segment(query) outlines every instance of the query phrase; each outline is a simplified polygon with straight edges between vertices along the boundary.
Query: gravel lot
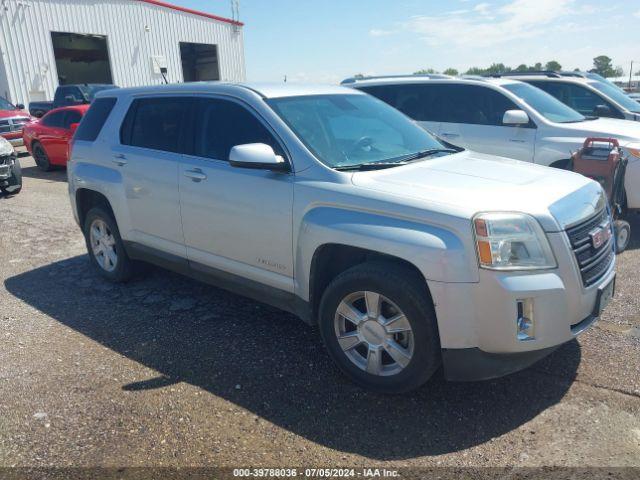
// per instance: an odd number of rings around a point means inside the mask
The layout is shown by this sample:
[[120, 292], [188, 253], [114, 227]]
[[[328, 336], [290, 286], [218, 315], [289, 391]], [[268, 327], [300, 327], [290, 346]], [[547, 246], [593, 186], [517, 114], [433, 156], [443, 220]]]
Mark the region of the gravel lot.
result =
[[29, 157], [21, 158], [26, 182], [22, 194], [0, 199], [0, 466], [317, 466], [433, 467], [438, 466], [640, 466], [640, 221], [634, 220], [635, 237], [630, 249], [619, 258], [618, 295], [596, 327], [530, 369], [496, 381], [462, 384], [444, 382], [439, 376], [415, 394], [392, 398], [364, 392], [344, 379], [332, 365], [323, 348], [316, 330], [280, 311], [161, 270], [151, 269], [143, 278], [121, 287], [108, 284], [91, 271], [82, 238], [69, 209], [64, 171], [40, 173]]

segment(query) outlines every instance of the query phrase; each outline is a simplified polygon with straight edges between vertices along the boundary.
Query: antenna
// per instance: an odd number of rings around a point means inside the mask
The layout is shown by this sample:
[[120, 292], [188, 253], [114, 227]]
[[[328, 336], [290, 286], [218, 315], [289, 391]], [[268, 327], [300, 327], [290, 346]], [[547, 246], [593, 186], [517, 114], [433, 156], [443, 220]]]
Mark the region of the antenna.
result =
[[[232, 20], [235, 22], [240, 22], [240, 0], [231, 0], [231, 6]], [[239, 30], [238, 25], [234, 23], [234, 30], [237, 31]]]

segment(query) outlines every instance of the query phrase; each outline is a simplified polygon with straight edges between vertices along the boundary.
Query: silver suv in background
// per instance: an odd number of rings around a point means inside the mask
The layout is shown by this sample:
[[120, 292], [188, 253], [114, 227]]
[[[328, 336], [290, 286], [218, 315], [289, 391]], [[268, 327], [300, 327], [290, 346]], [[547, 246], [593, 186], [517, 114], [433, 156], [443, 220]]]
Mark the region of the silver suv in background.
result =
[[627, 208], [640, 210], [640, 123], [603, 118], [585, 117], [542, 90], [526, 83], [509, 78], [439, 78], [408, 75], [382, 78], [346, 79], [343, 84], [370, 94], [390, 104], [415, 120], [426, 129], [453, 144], [476, 151], [564, 169], [569, 164], [572, 154], [582, 146], [587, 137], [612, 137], [618, 139], [629, 160], [625, 180]]
[[329, 354], [349, 379], [380, 392], [405, 392], [424, 384], [443, 363], [446, 378], [457, 380], [488, 379], [524, 368], [590, 327], [614, 293], [615, 258], [609, 211], [600, 185], [579, 175], [448, 147], [387, 104], [355, 90], [338, 87], [298, 87], [206, 83], [118, 90], [100, 93], [77, 130], [68, 167], [70, 198], [74, 215], [85, 236], [91, 263], [110, 281], [130, 280], [136, 261], [149, 261], [293, 312], [307, 322], [317, 323]]

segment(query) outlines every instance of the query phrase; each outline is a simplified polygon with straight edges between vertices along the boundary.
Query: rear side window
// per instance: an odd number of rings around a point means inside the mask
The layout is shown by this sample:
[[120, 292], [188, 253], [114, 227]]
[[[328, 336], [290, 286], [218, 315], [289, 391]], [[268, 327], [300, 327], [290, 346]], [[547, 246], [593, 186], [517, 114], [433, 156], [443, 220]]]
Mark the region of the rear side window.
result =
[[156, 150], [179, 153], [183, 151], [181, 137], [183, 127], [187, 122], [192, 99], [185, 97], [163, 97], [159, 98], [147, 98], [134, 100], [125, 119], [121, 129], [121, 144]]
[[94, 101], [82, 120], [75, 134], [74, 139], [77, 140], [94, 142], [98, 136], [117, 101], [117, 98], [101, 98]]
[[442, 91], [446, 89], [446, 85], [436, 84], [431, 85], [415, 84], [407, 84], [403, 85], [385, 85], [361, 88], [361, 90], [378, 98], [404, 113], [404, 114], [417, 121], [432, 121], [437, 122], [444, 121], [445, 112], [443, 112], [442, 103]]
[[53, 112], [48, 114], [42, 118], [41, 122], [43, 126], [54, 128], [64, 128], [64, 120], [66, 115], [66, 111], [59, 111], [57, 112]]

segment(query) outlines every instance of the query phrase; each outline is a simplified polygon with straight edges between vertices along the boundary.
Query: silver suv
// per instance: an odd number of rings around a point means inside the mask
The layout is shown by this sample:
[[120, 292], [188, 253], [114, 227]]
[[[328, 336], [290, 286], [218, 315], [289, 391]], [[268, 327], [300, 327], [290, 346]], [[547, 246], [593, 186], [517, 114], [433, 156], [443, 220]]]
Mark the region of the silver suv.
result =
[[366, 94], [342, 87], [253, 86], [213, 83], [117, 90], [101, 93], [77, 129], [68, 170], [70, 198], [76, 219], [84, 233], [91, 262], [105, 278], [119, 282], [131, 279], [136, 261], [149, 261], [290, 311], [319, 328], [329, 354], [353, 381], [380, 392], [404, 392], [420, 386], [443, 364], [446, 377], [455, 380], [487, 379], [522, 369], [591, 326], [613, 295], [615, 256], [609, 214], [600, 185], [576, 174], [448, 147], [392, 107]]

